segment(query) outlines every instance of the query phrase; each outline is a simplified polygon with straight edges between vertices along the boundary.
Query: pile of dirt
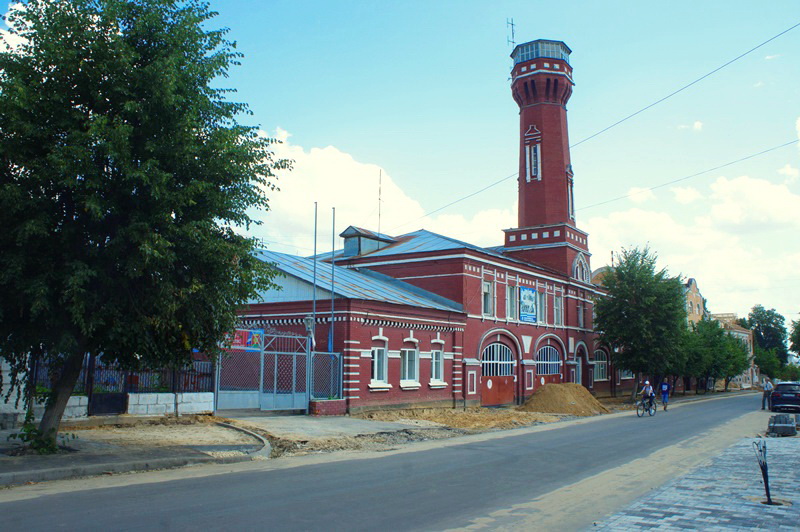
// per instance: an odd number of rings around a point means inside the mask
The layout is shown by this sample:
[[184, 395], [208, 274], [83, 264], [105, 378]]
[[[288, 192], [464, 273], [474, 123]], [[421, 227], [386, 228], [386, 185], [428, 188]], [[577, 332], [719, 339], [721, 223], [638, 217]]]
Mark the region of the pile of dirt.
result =
[[533, 412], [526, 412], [513, 409], [499, 408], [495, 409], [479, 408], [455, 409], [441, 408], [425, 408], [421, 409], [389, 410], [364, 413], [354, 416], [359, 418], [379, 421], [409, 423], [421, 426], [441, 425], [458, 429], [477, 430], [506, 429], [527, 426], [537, 423], [547, 423], [558, 421], [560, 417]]
[[609, 413], [608, 409], [604, 406], [581, 385], [576, 383], [565, 383], [561, 384], [547, 384], [541, 387], [522, 405], [518, 409], [525, 412], [541, 412], [559, 414], [568, 414], [580, 416], [588, 416]]

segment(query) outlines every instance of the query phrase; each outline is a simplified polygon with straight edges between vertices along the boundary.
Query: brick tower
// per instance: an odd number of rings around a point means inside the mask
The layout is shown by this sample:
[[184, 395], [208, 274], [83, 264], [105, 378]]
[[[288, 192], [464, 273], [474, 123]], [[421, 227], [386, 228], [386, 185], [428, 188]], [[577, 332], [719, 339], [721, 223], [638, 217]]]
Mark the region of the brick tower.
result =
[[511, 55], [514, 62], [512, 73], [512, 94], [520, 109], [520, 147], [518, 189], [518, 228], [505, 230], [505, 252], [513, 257], [543, 265], [584, 280], [585, 270], [589, 269], [588, 234], [576, 228], [573, 195], [573, 174], [570, 159], [566, 111], [566, 105], [573, 91], [572, 69], [569, 63], [570, 48], [563, 42], [541, 39], [517, 45]]

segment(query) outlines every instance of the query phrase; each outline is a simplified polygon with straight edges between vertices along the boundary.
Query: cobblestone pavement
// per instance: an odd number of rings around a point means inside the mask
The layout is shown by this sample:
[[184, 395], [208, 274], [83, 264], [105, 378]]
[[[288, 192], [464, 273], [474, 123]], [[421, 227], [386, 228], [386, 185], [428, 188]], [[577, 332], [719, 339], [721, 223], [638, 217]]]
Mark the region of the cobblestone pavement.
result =
[[591, 530], [680, 530], [689, 529], [744, 530], [762, 528], [773, 530], [798, 530], [800, 526], [800, 437], [787, 438], [766, 438], [769, 476], [772, 499], [789, 503], [783, 506], [769, 506], [761, 503], [766, 499], [761, 473], [752, 445], [754, 438], [747, 438], [732, 446], [713, 459], [710, 464], [700, 467], [641, 498], [625, 510], [597, 523]]

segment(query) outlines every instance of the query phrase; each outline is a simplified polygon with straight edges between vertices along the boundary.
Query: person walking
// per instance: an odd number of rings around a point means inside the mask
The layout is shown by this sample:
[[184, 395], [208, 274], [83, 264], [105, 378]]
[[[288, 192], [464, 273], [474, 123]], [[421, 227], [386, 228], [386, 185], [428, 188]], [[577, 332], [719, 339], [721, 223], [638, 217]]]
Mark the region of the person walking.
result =
[[771, 394], [774, 388], [774, 387], [770, 379], [767, 376], [764, 381], [763, 387], [762, 406], [761, 410], [765, 410], [765, 405], [771, 409]]
[[667, 379], [664, 379], [660, 387], [661, 393], [662, 402], [664, 411], [666, 411], [668, 406], [669, 396], [670, 391], [671, 387]]

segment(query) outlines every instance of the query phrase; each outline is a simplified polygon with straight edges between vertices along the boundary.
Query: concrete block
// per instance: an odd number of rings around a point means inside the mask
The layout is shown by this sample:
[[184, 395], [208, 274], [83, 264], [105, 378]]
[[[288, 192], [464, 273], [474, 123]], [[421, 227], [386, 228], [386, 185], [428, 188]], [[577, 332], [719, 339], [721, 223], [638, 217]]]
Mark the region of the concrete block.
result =
[[143, 405], [147, 405], [156, 404], [158, 394], [146, 393], [144, 394], [138, 394], [139, 398], [138, 399], [138, 404]]
[[128, 393], [128, 404], [129, 406], [134, 405], [139, 405], [139, 394]]
[[157, 397], [156, 404], [174, 404], [174, 394], [170, 393], [159, 393], [154, 395]]
[[160, 404], [153, 404], [151, 405], [147, 405], [147, 413], [153, 415], [161, 415], [166, 413], [167, 409], [166, 405]]
[[131, 415], [148, 415], [148, 405], [131, 405], [129, 404], [127, 413]]

